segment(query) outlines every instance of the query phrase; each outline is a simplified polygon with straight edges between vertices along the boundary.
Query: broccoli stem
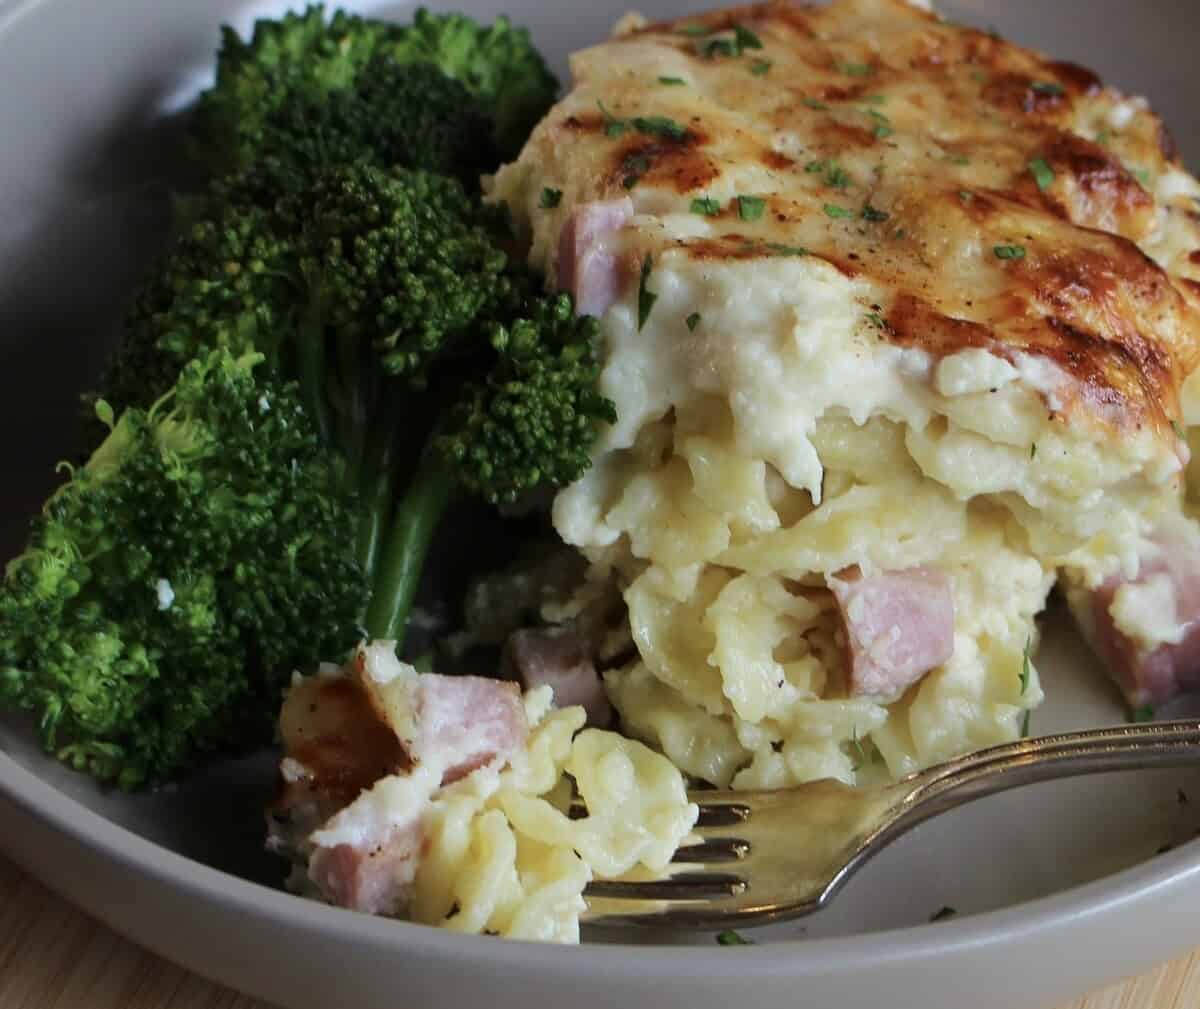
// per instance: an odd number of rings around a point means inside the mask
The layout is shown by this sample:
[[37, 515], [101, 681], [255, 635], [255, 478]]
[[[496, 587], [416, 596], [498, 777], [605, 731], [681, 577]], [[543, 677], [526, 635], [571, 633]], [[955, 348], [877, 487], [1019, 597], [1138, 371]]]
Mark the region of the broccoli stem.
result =
[[324, 316], [319, 285], [314, 285], [308, 309], [298, 327], [297, 352], [297, 371], [302, 401], [308, 410], [322, 441], [327, 445], [332, 444], [332, 424], [328, 406], [322, 391], [324, 379], [325, 333]]
[[453, 495], [456, 484], [456, 474], [450, 464], [427, 444], [413, 477], [396, 509], [379, 562], [365, 624], [369, 636], [374, 639], [395, 640], [398, 652], [401, 648], [408, 618], [435, 530]]
[[360, 517], [356, 549], [358, 561], [370, 579], [374, 578], [395, 498], [400, 441], [398, 427], [403, 411], [403, 399], [397, 396], [387, 400], [379, 418], [372, 426], [370, 437], [365, 448], [359, 485]]

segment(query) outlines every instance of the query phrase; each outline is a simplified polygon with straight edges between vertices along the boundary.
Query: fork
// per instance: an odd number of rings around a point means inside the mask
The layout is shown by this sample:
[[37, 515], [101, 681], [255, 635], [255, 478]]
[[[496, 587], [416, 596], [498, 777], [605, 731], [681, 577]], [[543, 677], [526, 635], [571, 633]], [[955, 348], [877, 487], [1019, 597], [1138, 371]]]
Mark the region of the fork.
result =
[[1131, 725], [1031, 738], [974, 752], [884, 785], [858, 788], [831, 779], [775, 791], [694, 790], [689, 796], [700, 808], [692, 841], [679, 849], [667, 873], [648, 881], [593, 881], [585, 891], [588, 908], [582, 920], [593, 925], [647, 925], [705, 928], [764, 923], [804, 916], [825, 907], [858, 869], [893, 840], [925, 820], [978, 798], [1035, 782], [1087, 774], [1200, 763], [1200, 720]]

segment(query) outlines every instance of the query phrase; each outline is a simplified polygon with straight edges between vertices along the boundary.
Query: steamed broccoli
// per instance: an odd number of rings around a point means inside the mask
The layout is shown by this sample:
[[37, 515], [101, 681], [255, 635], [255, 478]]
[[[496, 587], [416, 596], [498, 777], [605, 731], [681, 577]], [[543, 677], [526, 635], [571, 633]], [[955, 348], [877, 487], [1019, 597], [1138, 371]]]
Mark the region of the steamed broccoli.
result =
[[171, 371], [215, 344], [237, 353], [260, 351], [273, 369], [298, 381], [300, 396], [327, 444], [340, 455], [345, 488], [360, 497], [355, 555], [373, 584], [365, 625], [372, 636], [401, 639], [428, 545], [442, 511], [459, 492], [468, 491], [492, 503], [509, 502], [536, 486], [562, 486], [583, 474], [599, 423], [613, 420], [613, 405], [597, 393], [596, 320], [574, 318], [570, 297], [542, 295], [539, 281], [501, 251], [504, 217], [471, 199], [455, 180], [426, 173], [348, 165], [332, 168], [263, 209], [254, 173], [223, 180], [202, 207], [211, 207], [211, 218], [195, 221], [140, 304], [123, 356], [135, 363], [113, 368], [105, 398], [122, 406], [142, 404], [152, 391], [143, 376]]
[[0, 698], [39, 713], [46, 745], [76, 766], [126, 787], [171, 777], [212, 752], [236, 750], [266, 738], [282, 677], [323, 657], [338, 658], [360, 635], [401, 640], [431, 539], [448, 504], [463, 494], [503, 504], [536, 487], [560, 487], [583, 474], [600, 424], [614, 420], [613, 405], [599, 394], [596, 320], [575, 317], [569, 296], [543, 294], [540, 280], [510, 258], [507, 214], [479, 202], [477, 172], [516, 147], [553, 98], [555, 83], [522, 30], [420, 12], [408, 28], [312, 8], [257, 27], [249, 44], [226, 32], [215, 87], [199, 103], [197, 133], [216, 164], [232, 169], [180, 203], [181, 234], [128, 315], [125, 338], [94, 403], [108, 429], [100, 447], [45, 508], [29, 547], [0, 584]]
[[48, 502], [26, 552], [9, 564], [0, 595], [0, 698], [38, 713], [44, 743], [61, 758], [103, 780], [129, 787], [164, 780], [216, 750], [236, 751], [267, 736], [279, 691], [294, 668], [324, 655], [340, 655], [354, 643], [366, 594], [365, 578], [352, 560], [352, 512], [336, 489], [338, 476], [291, 388], [262, 374], [258, 357], [215, 351], [185, 367], [172, 391], [150, 409], [125, 411], [93, 455]]
[[[215, 86], [200, 97], [195, 132], [206, 158], [220, 171], [242, 169], [300, 155], [303, 168], [315, 152], [323, 162], [334, 162], [348, 149], [357, 148], [356, 160], [368, 152], [374, 164], [442, 171], [466, 179], [517, 153], [531, 129], [553, 103], [558, 85], [524, 30], [513, 27], [504, 17], [485, 27], [462, 15], [436, 15], [419, 9], [411, 26], [401, 26], [337, 12], [326, 22], [320, 5], [275, 21], [259, 21], [248, 43], [226, 28], [218, 60]], [[402, 69], [415, 64], [435, 68], [438, 74]]]

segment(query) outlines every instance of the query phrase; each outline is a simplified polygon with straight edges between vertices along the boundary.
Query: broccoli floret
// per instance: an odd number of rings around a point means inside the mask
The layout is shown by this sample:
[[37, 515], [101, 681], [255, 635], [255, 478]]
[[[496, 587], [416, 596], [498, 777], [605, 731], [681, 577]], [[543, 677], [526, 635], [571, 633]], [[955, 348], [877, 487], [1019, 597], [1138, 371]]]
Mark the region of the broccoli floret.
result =
[[205, 157], [218, 172], [258, 166], [293, 183], [298, 175], [279, 169], [291, 161], [305, 174], [310, 166], [341, 160], [452, 173], [473, 186], [478, 174], [515, 155], [531, 129], [553, 103], [558, 86], [526, 33], [502, 18], [487, 27], [461, 15], [435, 15], [419, 9], [411, 26], [403, 26], [336, 12], [326, 25], [321, 6], [274, 21], [259, 21], [249, 43], [225, 29], [215, 85], [199, 99], [194, 132]]
[[255, 372], [261, 358], [218, 350], [186, 366], [173, 390], [150, 409], [125, 411], [89, 461], [55, 494], [36, 523], [28, 550], [9, 564], [0, 592], [0, 698], [38, 713], [45, 745], [79, 769], [126, 788], [166, 780], [215, 751], [238, 751], [269, 739], [278, 693], [294, 668], [311, 667], [320, 657], [343, 654], [356, 640], [368, 586], [353, 558], [353, 513], [338, 489], [338, 469], [320, 445], [292, 387]]

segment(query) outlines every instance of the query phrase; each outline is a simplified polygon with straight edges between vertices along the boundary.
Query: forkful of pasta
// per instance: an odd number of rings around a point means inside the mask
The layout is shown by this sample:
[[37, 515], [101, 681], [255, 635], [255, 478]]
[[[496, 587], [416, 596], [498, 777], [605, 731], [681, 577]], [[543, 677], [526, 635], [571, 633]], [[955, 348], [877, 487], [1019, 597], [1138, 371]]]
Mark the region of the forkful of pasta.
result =
[[925, 820], [978, 798], [1031, 783], [1088, 774], [1200, 763], [1200, 721], [1176, 721], [1107, 728], [1024, 739], [971, 753], [888, 784], [857, 789], [835, 780], [821, 780], [778, 791], [695, 791], [690, 796], [700, 809], [692, 839], [677, 851], [670, 871], [655, 880], [595, 881], [584, 891], [588, 909], [582, 920], [591, 925], [647, 925], [706, 928], [774, 922], [810, 914], [828, 905], [854, 873], [890, 842]]

